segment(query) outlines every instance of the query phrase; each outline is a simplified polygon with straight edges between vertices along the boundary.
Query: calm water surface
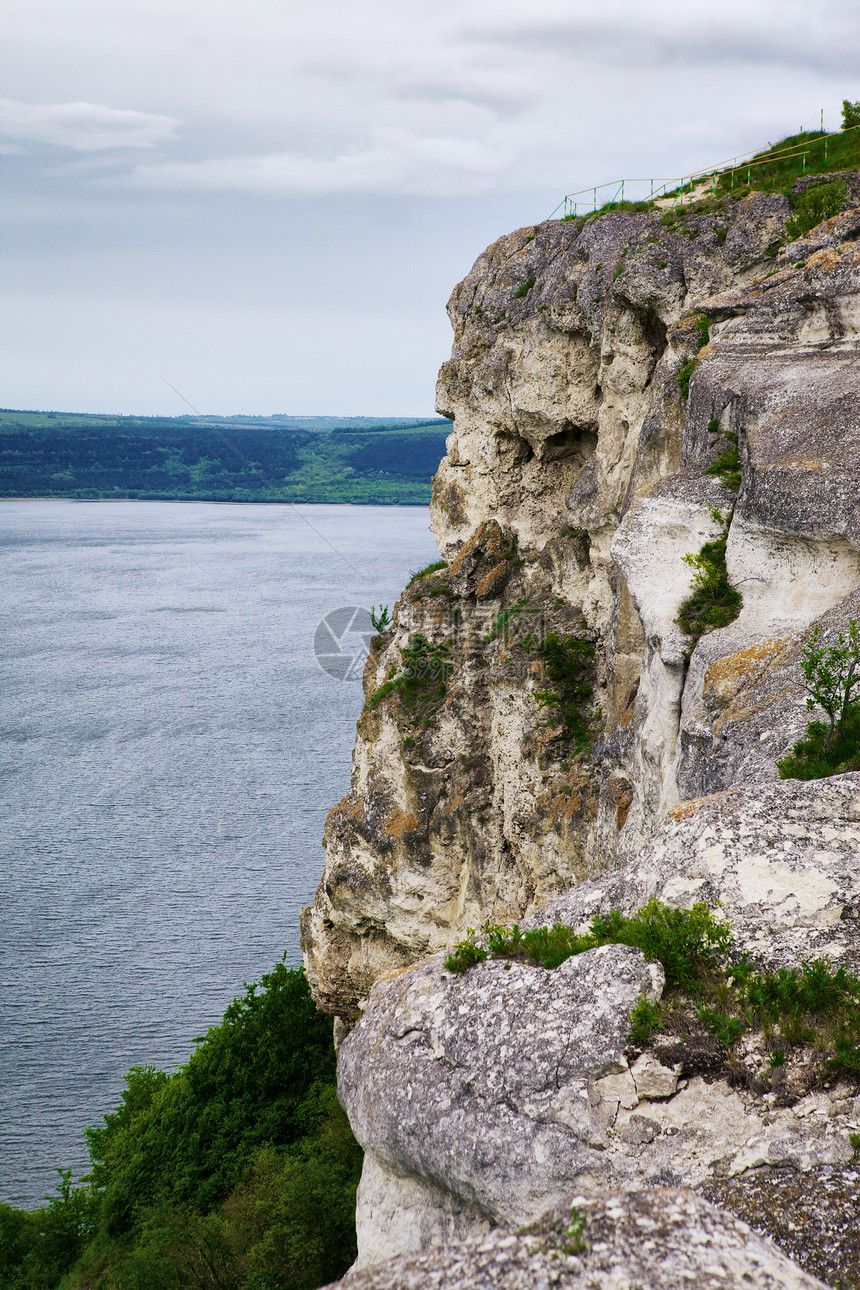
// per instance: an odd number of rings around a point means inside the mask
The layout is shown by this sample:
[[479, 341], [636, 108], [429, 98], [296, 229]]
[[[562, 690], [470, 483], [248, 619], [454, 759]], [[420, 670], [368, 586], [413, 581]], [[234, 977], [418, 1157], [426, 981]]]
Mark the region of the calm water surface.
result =
[[[170, 1067], [188, 1059], [192, 1039], [218, 1020], [231, 999], [286, 952], [287, 963], [299, 963], [298, 912], [312, 897], [323, 863], [320, 839], [326, 812], [346, 791], [361, 690], [358, 680], [339, 682], [322, 671], [313, 654], [314, 631], [321, 618], [342, 606], [393, 603], [410, 572], [438, 557], [424, 508], [4, 501], [0, 503], [0, 615], [2, 619], [0, 893], [0, 1201], [33, 1207], [56, 1184], [55, 1166], [85, 1172], [88, 1161], [80, 1131], [118, 1103], [125, 1071], [136, 1063]], [[360, 639], [345, 636], [344, 649], [359, 649]]]

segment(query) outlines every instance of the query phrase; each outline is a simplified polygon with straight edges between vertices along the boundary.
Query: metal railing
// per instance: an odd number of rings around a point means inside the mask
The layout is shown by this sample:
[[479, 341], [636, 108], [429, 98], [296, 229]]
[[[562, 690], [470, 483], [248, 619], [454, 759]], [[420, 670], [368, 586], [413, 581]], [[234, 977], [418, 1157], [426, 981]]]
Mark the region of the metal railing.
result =
[[[552, 220], [563, 208], [562, 218], [571, 218], [581, 214], [590, 214], [625, 201], [625, 185], [629, 196], [633, 187], [648, 185], [648, 192], [635, 196], [631, 200], [654, 202], [672, 198], [670, 210], [678, 204], [691, 203], [709, 187], [716, 194], [718, 177], [730, 173], [729, 191], [734, 188], [736, 172], [746, 172], [746, 186], [751, 185], [753, 169], [797, 157], [801, 162], [801, 174], [806, 172], [808, 156], [816, 144], [823, 141], [825, 166], [828, 161], [828, 144], [833, 135], [823, 134], [816, 138], [776, 151], [770, 150], [765, 153], [759, 148], [686, 175], [663, 178], [612, 180], [565, 195], [548, 218]], [[614, 190], [613, 195], [598, 205], [598, 194], [610, 189]], [[857, 130], [860, 126], [850, 126], [838, 133], [845, 134]], [[823, 108], [821, 118], [823, 130]]]

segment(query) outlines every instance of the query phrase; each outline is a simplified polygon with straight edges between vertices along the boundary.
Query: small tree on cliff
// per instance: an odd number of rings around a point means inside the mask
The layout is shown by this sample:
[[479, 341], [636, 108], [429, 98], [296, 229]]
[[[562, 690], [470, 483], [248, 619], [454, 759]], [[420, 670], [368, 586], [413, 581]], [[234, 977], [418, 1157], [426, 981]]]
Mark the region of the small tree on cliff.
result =
[[857, 620], [850, 620], [847, 635], [840, 633], [834, 645], [824, 645], [820, 625], [814, 629], [803, 652], [801, 665], [809, 710], [823, 709], [828, 721], [810, 721], [805, 738], [795, 744], [792, 752], [777, 763], [782, 778], [813, 779], [860, 768], [860, 627]]
[[844, 721], [854, 703], [854, 693], [860, 685], [860, 631], [857, 620], [850, 620], [847, 639], [841, 632], [834, 646], [822, 645], [822, 628], [816, 626], [804, 651], [801, 666], [805, 680], [804, 687], [808, 693], [807, 708], [811, 711], [817, 706], [823, 709], [828, 717], [831, 736], [837, 725]]
[[842, 104], [842, 129], [844, 130], [860, 126], [860, 102], [856, 102], [852, 103], [846, 100]]

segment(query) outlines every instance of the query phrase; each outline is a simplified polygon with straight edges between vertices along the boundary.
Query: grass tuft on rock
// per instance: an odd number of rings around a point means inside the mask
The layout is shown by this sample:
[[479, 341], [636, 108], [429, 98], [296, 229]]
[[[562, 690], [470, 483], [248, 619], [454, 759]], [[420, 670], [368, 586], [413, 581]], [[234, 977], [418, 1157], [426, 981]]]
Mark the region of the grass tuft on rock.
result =
[[728, 442], [728, 446], [707, 469], [706, 473], [719, 478], [725, 486], [735, 492], [739, 489], [742, 481], [741, 466], [738, 443], [738, 435], [732, 431], [722, 429], [717, 419], [711, 419], [708, 423], [708, 433], [723, 436]]
[[586, 752], [592, 745], [594, 713], [588, 707], [593, 694], [593, 686], [589, 678], [595, 654], [595, 647], [590, 641], [571, 635], [563, 636], [554, 632], [548, 632], [536, 651], [544, 662], [546, 674], [552, 686], [534, 691], [534, 697], [539, 706], [555, 709], [562, 726], [561, 740], [570, 745], [574, 753]]
[[450, 658], [450, 642], [432, 643], [422, 633], [413, 633], [407, 646], [400, 647], [402, 670], [393, 674], [372, 692], [365, 704], [365, 711], [372, 711], [386, 699], [395, 694], [399, 697], [402, 707], [409, 714], [427, 720], [446, 697], [447, 683], [454, 666]]
[[[481, 929], [487, 949], [477, 944], [473, 936], [459, 943], [444, 964], [451, 972], [461, 972], [487, 957], [527, 961], [552, 970], [571, 957], [603, 945], [622, 944], [641, 949], [647, 958], [663, 963], [667, 986], [681, 986], [691, 989], [724, 960], [731, 946], [730, 926], [716, 919], [706, 904], [700, 903], [687, 910], [674, 909], [653, 899], [630, 918], [617, 912], [593, 917], [588, 933], [578, 933], [562, 924], [522, 932], [518, 924], [508, 927], [485, 923]], [[483, 958], [474, 958], [474, 949], [484, 950]]]
[[787, 219], [785, 228], [787, 237], [792, 240], [803, 236], [820, 223], [838, 214], [846, 201], [847, 192], [845, 184], [840, 179], [829, 182], [813, 183], [793, 200], [793, 214]]

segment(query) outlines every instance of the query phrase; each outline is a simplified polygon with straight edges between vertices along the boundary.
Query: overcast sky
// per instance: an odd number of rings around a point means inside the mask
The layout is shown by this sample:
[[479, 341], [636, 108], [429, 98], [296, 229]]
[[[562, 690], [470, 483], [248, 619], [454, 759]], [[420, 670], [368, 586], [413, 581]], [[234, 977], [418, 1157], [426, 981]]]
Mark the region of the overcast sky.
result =
[[3, 167], [3, 268], [2, 406], [49, 409], [180, 414], [188, 410], [163, 378], [202, 411], [414, 415], [431, 414], [436, 370], [451, 346], [445, 299], [485, 245], [501, 233], [548, 217], [565, 193], [614, 179], [679, 176], [760, 146], [805, 126], [839, 128], [841, 99], [860, 99], [860, 21], [855, 0], [726, 0], [708, 6], [684, 0], [456, 0], [5, 0], [0, 137]]

